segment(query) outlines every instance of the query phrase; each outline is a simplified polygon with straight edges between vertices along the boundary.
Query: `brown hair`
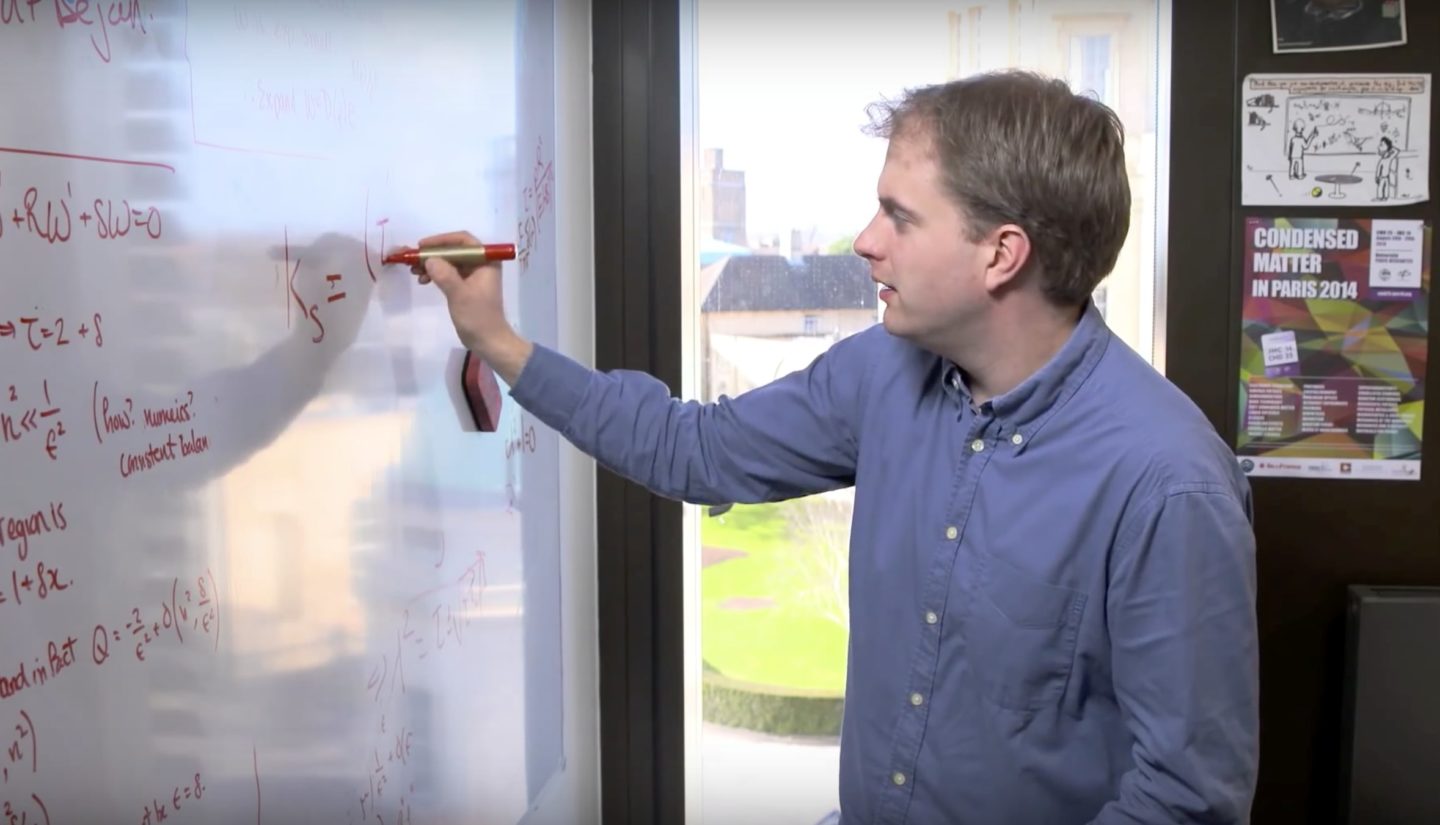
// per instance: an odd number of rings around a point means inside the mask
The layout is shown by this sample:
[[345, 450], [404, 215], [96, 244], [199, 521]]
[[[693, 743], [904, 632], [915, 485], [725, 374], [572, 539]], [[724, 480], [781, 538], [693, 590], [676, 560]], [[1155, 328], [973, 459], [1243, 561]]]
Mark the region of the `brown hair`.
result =
[[1123, 151], [1123, 126], [1113, 111], [1097, 100], [1072, 93], [1064, 82], [1021, 71], [1003, 71], [907, 90], [900, 100], [871, 104], [868, 133], [888, 138], [908, 137], [929, 139], [945, 176], [944, 184], [966, 214], [976, 240], [1000, 224], [1013, 223], [1024, 229], [1033, 247], [1029, 270], [1041, 273], [1043, 291], [1054, 302], [1064, 306], [1081, 305], [1113, 268], [1128, 231], [1131, 201]]

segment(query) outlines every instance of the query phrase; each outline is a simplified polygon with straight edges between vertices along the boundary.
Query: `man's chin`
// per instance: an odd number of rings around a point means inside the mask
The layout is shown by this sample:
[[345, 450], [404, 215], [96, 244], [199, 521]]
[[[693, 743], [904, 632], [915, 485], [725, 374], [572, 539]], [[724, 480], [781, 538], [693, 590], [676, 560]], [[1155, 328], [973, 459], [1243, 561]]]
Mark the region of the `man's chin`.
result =
[[913, 341], [915, 330], [904, 322], [902, 318], [892, 309], [887, 309], [882, 318], [882, 324], [891, 335]]

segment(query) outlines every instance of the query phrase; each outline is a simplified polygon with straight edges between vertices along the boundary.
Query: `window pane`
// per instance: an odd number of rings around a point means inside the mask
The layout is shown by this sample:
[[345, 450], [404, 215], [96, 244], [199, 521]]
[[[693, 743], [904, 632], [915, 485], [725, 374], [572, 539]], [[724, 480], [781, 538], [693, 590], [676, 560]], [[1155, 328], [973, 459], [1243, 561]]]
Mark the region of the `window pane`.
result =
[[[1116, 334], [1147, 358], [1153, 353], [1157, 205], [1168, 195], [1157, 187], [1159, 60], [1168, 43], [1156, 22], [1169, 16], [1158, 0], [996, 0], [948, 2], [901, 0], [886, 4], [818, 4], [803, 0], [693, 0], [696, 126], [693, 243], [695, 357], [686, 380], [706, 401], [739, 394], [804, 366], [835, 342], [878, 322], [880, 308], [866, 262], [851, 253], [851, 241], [875, 211], [875, 186], [886, 144], [862, 133], [867, 105], [915, 86], [1013, 66], [1053, 75], [1114, 108], [1124, 124], [1133, 206], [1130, 235], [1115, 269], [1094, 297]], [[698, 509], [699, 601], [699, 649], [703, 721], [691, 752], [700, 757], [700, 816], [704, 823], [761, 822], [819, 823], [833, 813], [838, 793], [838, 721], [843, 702], [848, 631], [846, 562], [850, 500], [849, 491], [776, 504]]]

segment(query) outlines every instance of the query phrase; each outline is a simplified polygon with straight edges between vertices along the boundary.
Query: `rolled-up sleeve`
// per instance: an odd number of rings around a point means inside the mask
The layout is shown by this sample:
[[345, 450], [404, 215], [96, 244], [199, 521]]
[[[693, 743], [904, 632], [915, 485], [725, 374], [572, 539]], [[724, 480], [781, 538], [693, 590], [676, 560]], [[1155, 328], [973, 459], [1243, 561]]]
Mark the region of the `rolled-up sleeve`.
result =
[[1227, 487], [1211, 484], [1172, 486], [1142, 506], [1123, 528], [1112, 558], [1106, 617], [1112, 644], [1112, 675], [1118, 704], [1133, 735], [1134, 768], [1122, 777], [1118, 796], [1093, 821], [1107, 825], [1142, 823], [1233, 823], [1247, 822], [1257, 777], [1259, 744], [1255, 548], [1248, 503]]
[[779, 500], [853, 485], [858, 452], [857, 431], [865, 359], [863, 333], [841, 341], [805, 368], [737, 396], [706, 404], [675, 400], [664, 383], [644, 373], [624, 370], [597, 372], [538, 344], [511, 392], [518, 403], [605, 467], [666, 497], [704, 504]]

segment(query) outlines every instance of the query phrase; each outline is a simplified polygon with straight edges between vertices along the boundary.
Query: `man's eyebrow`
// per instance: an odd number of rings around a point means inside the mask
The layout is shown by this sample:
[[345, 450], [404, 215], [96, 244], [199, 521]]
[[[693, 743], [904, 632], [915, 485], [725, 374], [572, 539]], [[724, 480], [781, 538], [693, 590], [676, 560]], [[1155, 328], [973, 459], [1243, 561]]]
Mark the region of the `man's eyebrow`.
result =
[[892, 215], [899, 213], [912, 220], [918, 218], [918, 215], [912, 210], [897, 201], [893, 198], [888, 196], [881, 196], [879, 199], [880, 206], [887, 214]]

